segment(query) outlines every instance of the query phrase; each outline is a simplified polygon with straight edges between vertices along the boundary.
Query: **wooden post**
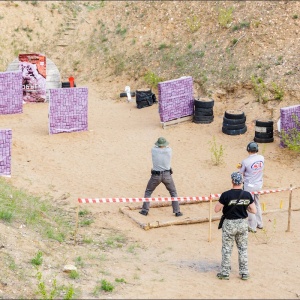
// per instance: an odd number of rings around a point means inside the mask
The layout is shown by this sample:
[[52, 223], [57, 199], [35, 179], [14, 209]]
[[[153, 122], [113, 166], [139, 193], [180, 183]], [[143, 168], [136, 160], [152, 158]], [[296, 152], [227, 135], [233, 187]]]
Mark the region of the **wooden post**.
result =
[[76, 246], [76, 241], [78, 226], [79, 212], [79, 203], [78, 201], [76, 212], [76, 222], [74, 236], [74, 242]]
[[291, 212], [292, 208], [291, 210], [292, 202], [292, 184], [290, 184], [290, 189], [289, 200], [288, 215], [288, 224], [286, 232], [290, 232], [290, 228], [291, 216]]
[[212, 196], [210, 193], [209, 203], [210, 201], [209, 212], [209, 236], [208, 241], [211, 242], [211, 237], [212, 221]]

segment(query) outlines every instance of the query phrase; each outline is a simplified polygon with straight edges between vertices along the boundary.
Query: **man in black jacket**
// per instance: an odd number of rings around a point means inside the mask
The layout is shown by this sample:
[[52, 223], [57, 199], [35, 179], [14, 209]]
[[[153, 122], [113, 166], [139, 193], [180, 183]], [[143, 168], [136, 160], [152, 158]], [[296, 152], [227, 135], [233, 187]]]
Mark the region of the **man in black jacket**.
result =
[[234, 241], [235, 240], [238, 248], [239, 266], [239, 272], [242, 280], [246, 280], [249, 278], [248, 263], [248, 255], [247, 251], [248, 243], [248, 220], [247, 222], [248, 212], [256, 214], [256, 207], [252, 195], [248, 192], [243, 190], [243, 175], [238, 172], [231, 173], [232, 185], [232, 189], [229, 190], [222, 193], [218, 202], [215, 207], [215, 211], [216, 213], [222, 210], [225, 219], [222, 228], [222, 255], [221, 272], [216, 275], [220, 279], [230, 280], [229, 279], [231, 268], [231, 257]]

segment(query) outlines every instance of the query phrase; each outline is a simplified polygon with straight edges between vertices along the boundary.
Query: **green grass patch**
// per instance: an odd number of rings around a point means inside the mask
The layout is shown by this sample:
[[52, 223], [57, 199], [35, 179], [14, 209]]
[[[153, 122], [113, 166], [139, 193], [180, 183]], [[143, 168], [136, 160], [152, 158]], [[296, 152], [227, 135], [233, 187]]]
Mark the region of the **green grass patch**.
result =
[[99, 283], [94, 289], [93, 294], [96, 298], [99, 295], [100, 291], [111, 292], [115, 289], [114, 285], [105, 279], [104, 279], [100, 281], [100, 285]]
[[75, 261], [75, 265], [79, 267], [83, 267], [84, 265], [84, 264], [83, 260], [81, 256], [77, 256], [79, 257], [76, 257]]
[[78, 279], [79, 277], [79, 273], [75, 270], [71, 270], [71, 272], [69, 274], [69, 278], [74, 279]]
[[31, 258], [31, 263], [36, 266], [38, 266], [42, 264], [43, 260], [43, 255], [41, 251], [38, 251], [34, 258], [32, 260]]
[[38, 270], [36, 275], [37, 283], [37, 289], [36, 293], [38, 297], [38, 299], [48, 300], [57, 299], [63, 299], [67, 300], [74, 299], [75, 293], [74, 287], [71, 285], [67, 286], [61, 285], [60, 286], [57, 284], [57, 280], [55, 277], [54, 279], [49, 281], [52, 285], [47, 285], [47, 283], [43, 278], [43, 274], [39, 271]]
[[13, 213], [10, 211], [5, 210], [1, 210], [0, 213], [0, 219], [6, 222], [11, 222], [11, 221], [13, 217]]
[[82, 220], [80, 223], [80, 225], [84, 227], [87, 226], [91, 225], [94, 221], [91, 219], [84, 219], [86, 220]]
[[61, 242], [65, 240], [66, 236], [71, 233], [71, 227], [69, 221], [65, 215], [61, 210], [54, 209], [52, 205], [52, 199], [47, 196], [42, 201], [41, 197], [34, 196], [21, 189], [16, 188], [7, 182], [5, 178], [0, 178], [0, 221], [9, 222], [12, 224], [15, 222], [23, 224], [30, 228], [34, 228], [40, 234], [47, 237]]
[[105, 241], [106, 246], [110, 247], [111, 248], [120, 248], [126, 243], [127, 239], [125, 236], [118, 234], [117, 235], [113, 235], [107, 238]]
[[122, 283], [126, 283], [126, 280], [123, 278], [115, 278], [115, 282]]

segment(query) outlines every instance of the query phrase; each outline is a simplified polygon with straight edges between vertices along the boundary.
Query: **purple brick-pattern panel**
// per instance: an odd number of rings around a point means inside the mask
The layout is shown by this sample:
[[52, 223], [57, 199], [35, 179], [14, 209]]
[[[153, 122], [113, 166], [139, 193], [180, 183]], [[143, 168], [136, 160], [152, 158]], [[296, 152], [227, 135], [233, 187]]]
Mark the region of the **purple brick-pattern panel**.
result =
[[12, 130], [10, 129], [0, 129], [0, 176], [11, 176], [11, 155], [12, 135]]
[[[293, 105], [295, 106], [284, 107], [280, 109], [280, 130], [284, 130], [284, 132], [288, 133], [290, 129], [297, 128], [298, 131], [300, 131], [300, 126], [295, 123], [297, 122], [293, 119], [293, 115], [295, 115], [299, 123], [300, 121], [300, 105]], [[284, 147], [286, 146], [282, 140], [280, 142], [280, 146]]]
[[49, 133], [52, 134], [67, 132], [84, 131], [88, 130], [88, 88], [60, 88], [58, 89], [50, 89], [49, 114]]
[[23, 112], [23, 101], [22, 78], [22, 73], [18, 71], [16, 72], [0, 72], [0, 114], [15, 114]]
[[186, 116], [193, 115], [194, 111], [193, 83], [192, 77], [188, 76], [172, 80], [158, 83], [159, 109], [159, 113], [161, 122], [165, 122]]

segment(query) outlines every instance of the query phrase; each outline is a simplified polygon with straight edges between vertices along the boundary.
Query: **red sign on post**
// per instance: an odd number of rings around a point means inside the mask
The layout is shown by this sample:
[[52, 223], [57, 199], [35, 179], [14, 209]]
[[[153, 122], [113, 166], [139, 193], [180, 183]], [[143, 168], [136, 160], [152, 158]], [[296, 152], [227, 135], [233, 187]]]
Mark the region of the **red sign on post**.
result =
[[46, 57], [40, 54], [31, 53], [33, 54], [19, 54], [19, 67], [22, 72], [23, 97], [24, 102], [46, 102]]

